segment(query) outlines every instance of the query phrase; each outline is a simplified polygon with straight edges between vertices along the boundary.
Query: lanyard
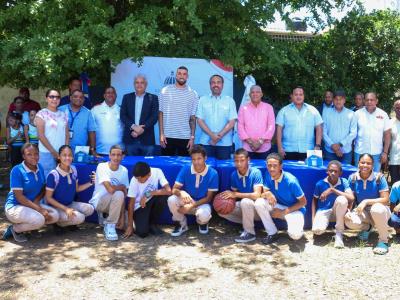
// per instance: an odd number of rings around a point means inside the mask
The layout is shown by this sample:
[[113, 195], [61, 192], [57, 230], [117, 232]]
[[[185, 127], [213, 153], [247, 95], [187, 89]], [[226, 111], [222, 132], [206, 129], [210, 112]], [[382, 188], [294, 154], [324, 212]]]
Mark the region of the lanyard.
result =
[[69, 113], [71, 119], [70, 128], [72, 130], [74, 122], [76, 118], [79, 114], [81, 112], [81, 108], [75, 115], [74, 117], [71, 109], [69, 105], [68, 107]]

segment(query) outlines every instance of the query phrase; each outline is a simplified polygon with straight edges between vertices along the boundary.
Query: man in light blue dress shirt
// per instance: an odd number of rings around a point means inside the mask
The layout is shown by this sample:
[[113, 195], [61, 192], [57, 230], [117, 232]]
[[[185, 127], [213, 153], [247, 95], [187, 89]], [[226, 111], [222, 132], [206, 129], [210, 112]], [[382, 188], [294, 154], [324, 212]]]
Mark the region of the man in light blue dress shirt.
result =
[[287, 105], [280, 110], [276, 119], [276, 135], [278, 150], [279, 154], [286, 159], [291, 160], [305, 160], [307, 156], [307, 150], [321, 150], [322, 130], [322, 119], [318, 111], [315, 107], [304, 102], [304, 89], [301, 87], [297, 87], [293, 89], [291, 96], [292, 103]]
[[323, 127], [324, 155], [325, 160], [337, 160], [343, 163], [351, 164], [352, 158], [352, 144], [357, 134], [357, 122], [354, 116], [354, 112], [351, 110], [344, 107], [345, 102], [346, 100], [344, 91], [336, 91], [334, 95], [334, 108], [324, 109], [323, 120]]
[[229, 159], [232, 151], [233, 135], [233, 130], [237, 117], [236, 105], [234, 100], [228, 96], [221, 95], [223, 88], [224, 80], [222, 76], [218, 75], [212, 75], [210, 79], [210, 84], [211, 94], [200, 98], [196, 114], [198, 123], [202, 130], [200, 136], [199, 143], [203, 145], [207, 152], [207, 157], [214, 157], [218, 159]]

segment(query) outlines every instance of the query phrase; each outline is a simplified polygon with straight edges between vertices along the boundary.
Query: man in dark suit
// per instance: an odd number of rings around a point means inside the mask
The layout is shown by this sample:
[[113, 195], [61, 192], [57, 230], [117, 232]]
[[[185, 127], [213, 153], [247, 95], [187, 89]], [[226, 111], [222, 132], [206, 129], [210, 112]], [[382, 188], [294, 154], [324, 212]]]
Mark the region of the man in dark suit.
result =
[[126, 151], [128, 155], [136, 155], [149, 156], [154, 155], [155, 147], [154, 125], [157, 124], [159, 105], [157, 96], [146, 92], [147, 80], [144, 75], [139, 74], [134, 77], [134, 86], [135, 92], [124, 95], [123, 98], [120, 113], [120, 117], [124, 127], [123, 140], [126, 147]]

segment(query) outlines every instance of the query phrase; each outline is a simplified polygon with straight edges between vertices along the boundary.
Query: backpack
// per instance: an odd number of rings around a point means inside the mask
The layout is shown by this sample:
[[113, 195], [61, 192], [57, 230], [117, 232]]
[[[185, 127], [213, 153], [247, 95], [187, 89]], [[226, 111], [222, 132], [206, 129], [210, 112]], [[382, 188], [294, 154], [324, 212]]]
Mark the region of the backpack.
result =
[[[54, 190], [56, 189], [59, 183], [59, 176], [60, 176], [59, 172], [55, 169], [54, 169], [47, 175], [49, 176], [50, 174], [54, 176], [55, 186], [54, 185]], [[79, 177], [77, 175], [77, 171], [75, 166], [71, 165], [72, 173], [71, 175], [73, 180], [75, 180]]]

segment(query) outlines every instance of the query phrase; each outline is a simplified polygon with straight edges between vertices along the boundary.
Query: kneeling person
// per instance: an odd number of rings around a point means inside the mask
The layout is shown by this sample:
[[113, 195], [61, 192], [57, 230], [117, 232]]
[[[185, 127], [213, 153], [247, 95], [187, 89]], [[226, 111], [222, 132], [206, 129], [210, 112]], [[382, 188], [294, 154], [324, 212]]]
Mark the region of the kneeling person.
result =
[[[135, 233], [139, 236], [143, 238], [147, 236], [150, 233], [157, 235], [163, 233], [156, 225], [157, 220], [158, 220], [167, 204], [167, 196], [171, 195], [171, 189], [161, 169], [157, 168], [151, 168], [146, 162], [138, 162], [133, 169], [133, 177], [131, 180], [128, 193], [129, 200], [128, 211], [128, 223], [127, 228], [124, 234], [125, 238], [129, 237], [134, 232], [133, 221], [135, 224]], [[162, 189], [158, 189], [161, 185]]]
[[[261, 220], [256, 210], [257, 201], [260, 197], [263, 189], [263, 183], [262, 174], [259, 169], [249, 166], [249, 154], [245, 149], [241, 148], [236, 150], [234, 156], [234, 162], [237, 170], [232, 173], [231, 178], [231, 187], [232, 191], [226, 191], [220, 194], [223, 198], [236, 198], [236, 202], [235, 209], [229, 214], [218, 214], [222, 217], [230, 221], [243, 224], [243, 232], [239, 237], [235, 239], [236, 242], [243, 243], [254, 241], [256, 238], [254, 226], [254, 220]], [[265, 199], [260, 199], [262, 201]]]
[[393, 227], [396, 231], [397, 234], [400, 234], [400, 181], [399, 181], [395, 183], [394, 183], [391, 190], [389, 198], [392, 212], [391, 217], [389, 221], [389, 225]]
[[115, 229], [123, 229], [124, 227], [125, 199], [129, 185], [128, 171], [124, 166], [120, 165], [123, 157], [123, 149], [118, 145], [114, 145], [110, 148], [109, 157], [110, 161], [98, 164], [96, 171], [95, 189], [91, 200], [89, 201], [100, 214], [107, 213], [108, 217], [104, 221], [104, 233], [107, 240], [119, 240]]
[[87, 189], [92, 186], [92, 180], [86, 183], [78, 186], [78, 176], [76, 168], [72, 165], [73, 157], [72, 149], [69, 145], [60, 146], [59, 153], [59, 157], [60, 163], [57, 168], [51, 171], [47, 177], [46, 184], [46, 192], [45, 196], [46, 202], [57, 210], [59, 217], [57, 224], [62, 227], [81, 224], [85, 221], [85, 217], [89, 216], [95, 211], [91, 204], [75, 201], [76, 193]]
[[194, 214], [199, 227], [200, 234], [208, 234], [208, 223], [211, 218], [211, 207], [209, 203], [218, 189], [218, 175], [216, 170], [210, 167], [205, 164], [206, 158], [206, 150], [200, 145], [194, 145], [190, 152], [192, 162], [191, 166], [184, 166], [179, 172], [172, 190], [173, 195], [168, 198], [168, 205], [171, 212], [173, 221], [175, 221], [175, 228], [171, 235], [174, 236], [179, 236], [188, 230], [186, 214]]
[[337, 248], [343, 248], [344, 246], [343, 240], [344, 222], [344, 217], [348, 209], [352, 204], [354, 200], [354, 196], [346, 178], [341, 178], [342, 172], [342, 165], [339, 161], [333, 160], [329, 162], [327, 169], [327, 177], [317, 182], [314, 193], [312, 208], [312, 216], [313, 220], [312, 230], [314, 234], [319, 235], [323, 234], [326, 230], [330, 221], [336, 220], [335, 230], [336, 228], [335, 242], [334, 246]]
[[266, 244], [270, 244], [277, 239], [277, 229], [272, 218], [284, 219], [287, 223], [289, 237], [295, 240], [300, 239], [303, 235], [305, 207], [307, 201], [296, 177], [290, 173], [282, 170], [282, 157], [276, 153], [270, 153], [267, 158], [267, 171], [264, 181], [264, 192], [261, 197], [265, 199], [262, 204], [263, 211], [267, 211], [267, 214], [259, 214], [264, 226], [267, 230], [268, 236], [262, 241]]

